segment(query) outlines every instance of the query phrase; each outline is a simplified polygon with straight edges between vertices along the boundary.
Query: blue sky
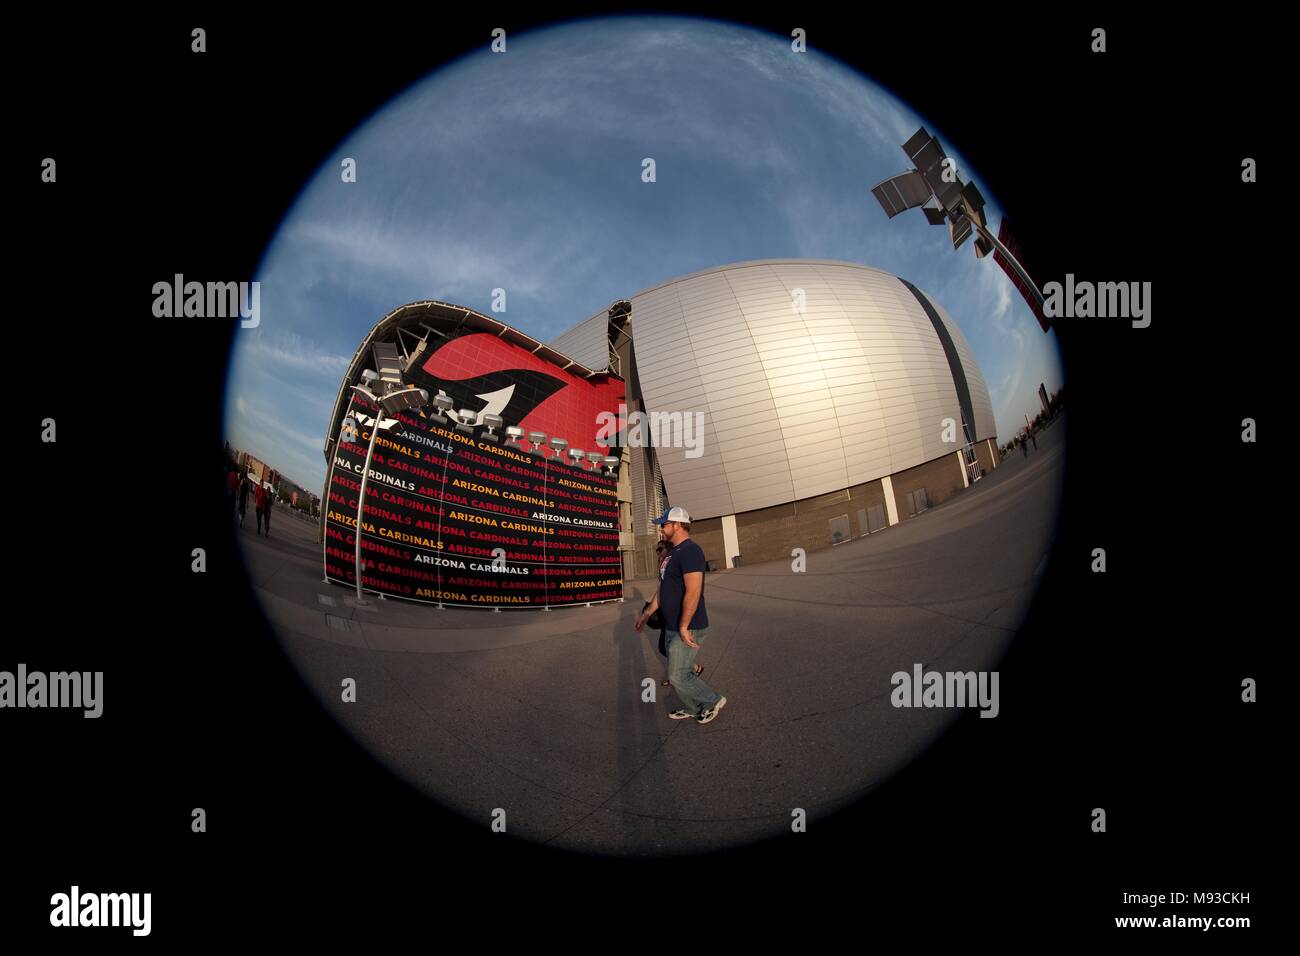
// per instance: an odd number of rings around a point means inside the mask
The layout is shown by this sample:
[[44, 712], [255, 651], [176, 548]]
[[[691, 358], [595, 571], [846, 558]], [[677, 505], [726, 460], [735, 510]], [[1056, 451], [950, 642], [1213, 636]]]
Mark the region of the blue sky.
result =
[[[578, 22], [508, 37], [506, 54], [478, 51], [434, 73], [379, 110], [321, 163], [271, 242], [261, 266], [261, 320], [258, 328], [236, 330], [226, 400], [226, 438], [318, 494], [325, 480], [323, 442], [335, 393], [355, 348], [380, 316], [409, 301], [433, 298], [491, 313], [491, 289], [505, 288], [508, 309], [495, 317], [545, 342], [609, 304], [669, 278], [729, 262], [770, 258], [826, 258], [859, 262], [899, 274], [932, 295], [960, 325], [981, 364], [1003, 442], [1039, 408], [1036, 386], [1061, 387], [1062, 373], [1054, 333], [1045, 334], [992, 257], [977, 261], [970, 242], [954, 253], [945, 227], [930, 227], [918, 210], [887, 221], [869, 188], [908, 165], [900, 146], [921, 124], [939, 137], [963, 179], [974, 179], [988, 201], [989, 222], [995, 229], [1003, 210], [956, 144], [880, 86], [815, 49], [793, 54], [788, 38], [714, 21], [662, 17], [614, 18]], [[641, 182], [642, 158], [656, 159], [657, 183]], [[343, 157], [357, 160], [357, 182], [340, 181]]]

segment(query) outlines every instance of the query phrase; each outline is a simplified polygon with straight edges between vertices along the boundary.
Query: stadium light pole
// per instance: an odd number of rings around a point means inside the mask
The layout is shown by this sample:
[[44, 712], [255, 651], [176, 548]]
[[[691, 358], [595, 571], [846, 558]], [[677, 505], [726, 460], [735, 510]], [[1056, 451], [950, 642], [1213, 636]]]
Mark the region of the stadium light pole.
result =
[[[948, 223], [954, 249], [958, 248], [973, 230], [980, 235], [975, 244], [977, 259], [995, 250], [1033, 296], [1040, 312], [1044, 310], [1045, 298], [1016, 256], [987, 228], [983, 210], [984, 200], [973, 181], [963, 183], [936, 138], [921, 127], [901, 148], [916, 167], [882, 181], [871, 190], [889, 219], [910, 208], [921, 207], [931, 225]], [[932, 199], [937, 205], [929, 205]]]
[[376, 418], [372, 421], [371, 434], [364, 466], [357, 511], [355, 567], [357, 600], [359, 604], [366, 604], [362, 592], [362, 568], [361, 549], [364, 501], [374, 449], [379, 431], [389, 429], [398, 423], [396, 418], [385, 419], [385, 415], [395, 415], [401, 411], [422, 406], [429, 403], [429, 396], [426, 390], [414, 387], [392, 387], [390, 383], [384, 383], [390, 390], [382, 396], [374, 394], [368, 386], [379, 380], [379, 375], [368, 368], [361, 374], [366, 385], [353, 385], [351, 390], [367, 399], [378, 407]]

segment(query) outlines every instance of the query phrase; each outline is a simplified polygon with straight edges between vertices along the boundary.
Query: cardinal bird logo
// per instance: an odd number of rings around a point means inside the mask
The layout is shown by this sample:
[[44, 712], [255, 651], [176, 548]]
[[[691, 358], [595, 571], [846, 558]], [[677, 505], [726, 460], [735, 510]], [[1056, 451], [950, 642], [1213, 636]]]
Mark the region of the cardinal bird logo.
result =
[[541, 431], [552, 437], [565, 437], [575, 447], [595, 448], [595, 435], [600, 429], [598, 414], [617, 412], [626, 392], [624, 382], [613, 375], [599, 375], [590, 379], [567, 372], [524, 349], [486, 333], [470, 333], [442, 343], [409, 378], [435, 396], [439, 390], [451, 397], [455, 411], [466, 409], [476, 413], [476, 423], [481, 424], [484, 415], [499, 414], [507, 425], [519, 425], [527, 431]]

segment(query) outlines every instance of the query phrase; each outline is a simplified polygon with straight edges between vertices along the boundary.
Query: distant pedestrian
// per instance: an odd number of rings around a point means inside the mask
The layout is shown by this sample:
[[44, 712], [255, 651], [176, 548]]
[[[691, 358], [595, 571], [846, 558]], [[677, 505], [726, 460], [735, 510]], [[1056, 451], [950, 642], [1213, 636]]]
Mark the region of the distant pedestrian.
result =
[[239, 483], [239, 476], [237, 470], [232, 468], [228, 473], [226, 481], [226, 491], [228, 508], [233, 517], [236, 505], [236, 499]]
[[266, 488], [259, 482], [256, 487], [254, 497], [254, 504], [257, 523], [257, 533], [261, 535], [267, 499]]
[[1022, 452], [1022, 457], [1027, 458], [1028, 447], [1023, 437], [1018, 437], [1017, 442], [1019, 445]]
[[242, 475], [240, 480], [238, 494], [238, 503], [239, 525], [242, 529], [244, 523], [247, 501], [250, 491], [250, 483], [246, 475]]
[[1037, 450], [1036, 433], [1030, 432], [1030, 437], [1033, 443], [1034, 450]]
[[670, 719], [694, 718], [701, 724], [711, 722], [727, 702], [727, 698], [708, 685], [693, 668], [709, 624], [703, 592], [706, 563], [703, 550], [689, 537], [690, 517], [684, 508], [672, 507], [652, 522], [659, 526], [661, 536], [673, 546], [660, 570], [660, 585], [655, 597], [637, 619], [635, 627], [639, 632], [656, 610], [661, 610], [667, 631], [666, 646], [669, 663], [669, 679], [683, 705], [669, 714]]
[[265, 527], [265, 533], [268, 538], [271, 518], [272, 506], [275, 499], [275, 493], [273, 489], [267, 489], [265, 500], [265, 509], [263, 519]]

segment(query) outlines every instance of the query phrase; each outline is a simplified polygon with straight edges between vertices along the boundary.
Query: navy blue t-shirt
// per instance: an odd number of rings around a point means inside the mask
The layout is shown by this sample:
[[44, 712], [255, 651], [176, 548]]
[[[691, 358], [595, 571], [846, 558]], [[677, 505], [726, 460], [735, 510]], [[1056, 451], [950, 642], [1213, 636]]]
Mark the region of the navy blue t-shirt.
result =
[[[680, 629], [683, 599], [685, 592], [684, 573], [705, 571], [706, 560], [702, 548], [689, 538], [673, 548], [660, 570], [661, 584], [659, 590], [659, 603], [667, 630], [676, 632]], [[709, 626], [702, 584], [700, 599], [689, 625], [691, 629], [701, 629]]]

